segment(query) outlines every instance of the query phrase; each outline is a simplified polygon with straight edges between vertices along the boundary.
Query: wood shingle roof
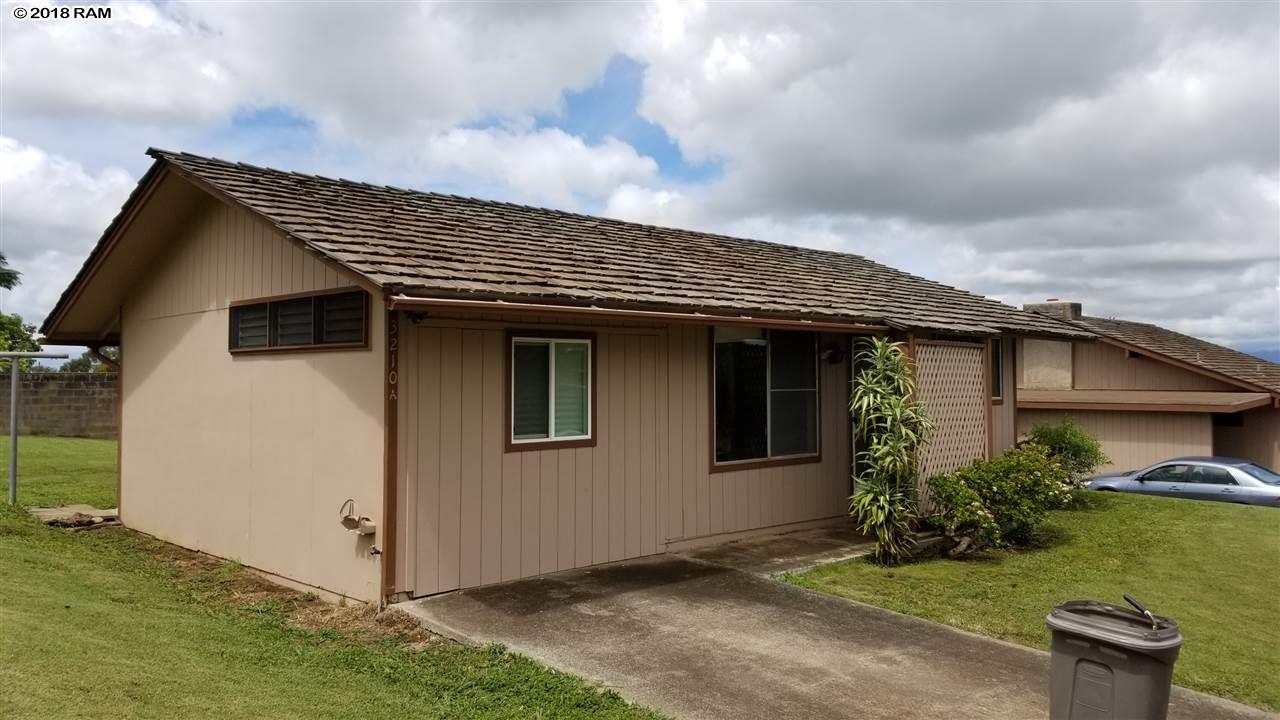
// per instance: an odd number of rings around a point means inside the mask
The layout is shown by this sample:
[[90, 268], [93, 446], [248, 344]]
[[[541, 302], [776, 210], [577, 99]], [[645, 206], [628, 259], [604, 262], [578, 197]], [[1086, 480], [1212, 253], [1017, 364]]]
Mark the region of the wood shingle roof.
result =
[[539, 208], [287, 172], [189, 154], [152, 149], [147, 152], [164, 166], [208, 190], [259, 215], [308, 248], [340, 264], [392, 294], [434, 298], [504, 301], [848, 322], [965, 334], [1015, 333], [1059, 337], [1093, 337], [1087, 330], [898, 270], [856, 255], [627, 222]]

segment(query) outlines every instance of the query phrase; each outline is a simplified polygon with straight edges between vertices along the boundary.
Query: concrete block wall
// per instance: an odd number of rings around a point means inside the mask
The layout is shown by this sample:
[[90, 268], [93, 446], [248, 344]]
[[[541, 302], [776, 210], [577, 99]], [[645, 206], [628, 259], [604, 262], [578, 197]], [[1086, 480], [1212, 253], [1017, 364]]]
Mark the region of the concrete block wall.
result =
[[[26, 373], [20, 379], [19, 432], [23, 434], [105, 438], [117, 438], [119, 430], [119, 392], [116, 373]], [[0, 377], [0, 434], [9, 434], [10, 380], [7, 370]]]

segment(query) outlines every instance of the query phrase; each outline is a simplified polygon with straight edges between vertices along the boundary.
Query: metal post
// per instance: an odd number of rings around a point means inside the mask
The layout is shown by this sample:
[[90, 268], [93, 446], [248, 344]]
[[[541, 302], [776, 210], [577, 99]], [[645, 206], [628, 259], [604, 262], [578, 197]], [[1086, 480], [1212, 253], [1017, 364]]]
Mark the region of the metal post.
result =
[[11, 505], [16, 504], [17, 496], [18, 421], [20, 358], [29, 358], [67, 359], [67, 354], [60, 354], [36, 352], [0, 352], [0, 358], [8, 358], [11, 363], [11, 387], [9, 420], [10, 428], [10, 438], [8, 480], [8, 500]]
[[17, 461], [18, 439], [18, 409], [19, 375], [20, 368], [18, 358], [10, 359], [11, 367], [11, 385], [9, 422], [10, 426], [10, 440], [8, 478], [8, 500], [11, 505], [16, 504], [17, 496]]

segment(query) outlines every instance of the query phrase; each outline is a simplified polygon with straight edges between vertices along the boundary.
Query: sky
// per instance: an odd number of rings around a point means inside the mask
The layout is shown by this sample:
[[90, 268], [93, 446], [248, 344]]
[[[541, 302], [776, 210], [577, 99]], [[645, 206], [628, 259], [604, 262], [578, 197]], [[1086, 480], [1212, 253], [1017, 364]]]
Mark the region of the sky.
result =
[[19, 20], [12, 11], [42, 3], [0, 1], [0, 249], [24, 276], [20, 288], [0, 295], [0, 309], [41, 321], [148, 165], [145, 148], [154, 146], [303, 172], [496, 199], [861, 254], [910, 272], [1016, 304], [1059, 298], [1082, 302], [1086, 314], [1150, 322], [1280, 361], [1280, 3], [760, 3], [421, 4], [113, 2], [111, 19]]

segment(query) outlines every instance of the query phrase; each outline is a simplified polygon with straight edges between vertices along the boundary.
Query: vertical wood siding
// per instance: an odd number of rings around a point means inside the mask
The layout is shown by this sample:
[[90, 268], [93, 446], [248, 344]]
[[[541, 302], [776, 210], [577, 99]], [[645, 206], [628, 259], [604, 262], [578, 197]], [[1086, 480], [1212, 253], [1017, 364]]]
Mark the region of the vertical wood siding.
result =
[[1074, 388], [1079, 389], [1155, 390], [1193, 391], [1240, 391], [1238, 387], [1151, 359], [1140, 357], [1129, 358], [1123, 349], [1100, 342], [1074, 343], [1073, 357], [1074, 367]]
[[[401, 555], [397, 570], [398, 590], [423, 595], [663, 552], [669, 542], [842, 515], [848, 492], [847, 364], [822, 365], [822, 462], [721, 473], [710, 473], [709, 329], [705, 326], [623, 324], [607, 327], [556, 326], [548, 319], [459, 314], [401, 325], [405, 333], [400, 428]], [[504, 358], [506, 329], [543, 327], [596, 332], [596, 446], [504, 453]], [[842, 337], [823, 340], [847, 344]]]
[[1111, 461], [1098, 472], [1133, 470], [1174, 457], [1213, 454], [1213, 430], [1210, 415], [1199, 413], [1158, 413], [1136, 412], [1021, 410], [1018, 415], [1019, 433], [1026, 434], [1037, 424], [1060, 422], [1068, 417], [1098, 439]]
[[134, 318], [151, 319], [226, 308], [231, 301], [299, 292], [329, 289], [355, 285], [353, 278], [316, 258], [289, 241], [275, 228], [248, 213], [211, 199], [192, 220], [171, 248], [158, 259], [150, 280], [128, 300]]
[[1239, 427], [1217, 427], [1213, 428], [1214, 454], [1240, 458], [1252, 461], [1274, 470], [1280, 470], [1280, 409], [1272, 407], [1264, 407], [1242, 412], [1240, 419], [1243, 424]]
[[998, 455], [1013, 446], [1017, 440], [1017, 416], [1016, 401], [1017, 381], [1016, 354], [1016, 337], [1004, 335], [1002, 345], [1002, 402], [992, 406], [993, 454]]
[[[382, 505], [384, 344], [365, 350], [232, 356], [228, 351], [229, 302], [260, 296], [347, 286], [355, 282], [296, 248], [285, 237], [248, 214], [211, 199], [182, 231], [165, 240], [171, 249], [153, 265], [123, 306], [122, 461], [122, 502], [125, 524], [169, 541], [353, 597], [375, 601], [381, 598], [378, 557], [368, 553], [376, 538], [351, 535], [337, 521], [338, 508], [350, 497], [360, 513], [378, 517]], [[370, 337], [382, 339], [385, 313], [372, 312]]]

